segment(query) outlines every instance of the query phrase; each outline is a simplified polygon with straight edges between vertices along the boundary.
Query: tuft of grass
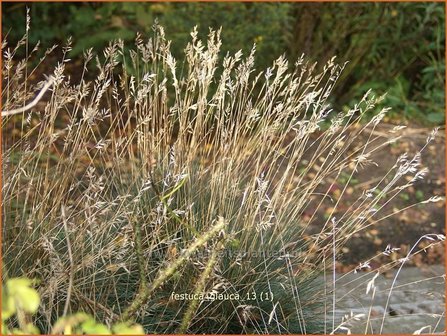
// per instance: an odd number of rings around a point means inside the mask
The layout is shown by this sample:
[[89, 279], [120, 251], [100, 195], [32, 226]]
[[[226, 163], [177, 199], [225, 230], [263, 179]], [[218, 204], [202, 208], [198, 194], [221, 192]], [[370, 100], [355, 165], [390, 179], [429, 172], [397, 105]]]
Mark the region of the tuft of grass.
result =
[[[320, 333], [338, 330], [335, 318], [336, 292], [334, 267], [339, 251], [354, 234], [399, 211], [388, 207], [392, 199], [427, 173], [420, 165], [420, 151], [412, 157], [403, 154], [373, 188], [364, 191], [341, 216], [334, 216], [349, 184], [357, 183], [356, 174], [360, 169], [374, 169], [373, 154], [399, 138], [395, 128], [387, 140], [372, 133], [389, 109], [382, 109], [367, 123], [361, 119], [383, 99], [368, 93], [346, 113], [333, 113], [327, 100], [344, 66], [331, 59], [320, 73], [302, 57], [295, 62], [290, 72], [288, 60], [279, 56], [267, 70], [255, 70], [255, 48], [244, 58], [241, 52], [220, 58], [220, 31], [211, 30], [206, 44], [198, 39], [196, 29], [191, 34], [191, 42], [185, 47], [185, 61], [179, 62], [172, 57], [162, 26], [154, 25], [153, 36], [146, 40], [137, 34], [135, 48], [127, 52], [122, 40], [112, 41], [102, 54], [94, 55], [92, 49], [84, 52], [84, 66], [75, 82], [66, 72], [72, 42], [62, 48], [62, 58], [47, 77], [36, 84], [30, 78], [38, 70], [26, 68], [34, 49], [25, 60], [14, 62], [15, 52], [26, 43], [26, 36], [13, 50], [3, 43], [3, 174], [2, 201], [4, 277], [23, 276], [40, 279], [39, 291], [43, 304], [35, 321], [40, 330], [47, 332], [59, 316], [75, 312], [89, 312], [109, 326], [117, 320], [132, 320], [142, 324], [148, 333]], [[207, 300], [175, 300], [173, 293], [200, 294], [233, 298]], [[343, 182], [338, 199], [330, 197], [331, 186], [341, 178]], [[96, 66], [96, 80], [87, 80], [91, 62]], [[370, 132], [365, 144], [356, 140], [364, 132]], [[326, 219], [319, 214], [321, 209], [332, 209]], [[333, 279], [333, 288], [329, 290], [321, 276], [330, 283]], [[440, 200], [432, 198], [420, 203]], [[321, 131], [321, 124], [330, 125]]]

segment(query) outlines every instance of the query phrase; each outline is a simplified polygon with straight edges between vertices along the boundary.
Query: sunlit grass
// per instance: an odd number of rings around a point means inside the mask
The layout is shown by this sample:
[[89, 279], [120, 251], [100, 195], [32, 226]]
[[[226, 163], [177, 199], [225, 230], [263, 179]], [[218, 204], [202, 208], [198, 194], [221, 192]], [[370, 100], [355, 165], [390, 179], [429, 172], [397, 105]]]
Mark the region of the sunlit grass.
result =
[[[340, 250], [354, 234], [399, 211], [386, 206], [398, 195], [428, 172], [420, 164], [420, 153], [401, 155], [385, 176], [379, 178], [373, 187], [364, 191], [342, 216], [333, 217], [350, 184], [358, 184], [357, 171], [376, 167], [370, 156], [398, 139], [399, 127], [394, 128], [386, 141], [370, 132], [365, 143], [358, 143], [359, 135], [376, 128], [389, 109], [382, 109], [367, 123], [361, 118], [383, 99], [367, 94], [346, 113], [335, 113], [326, 102], [344, 66], [331, 59], [320, 73], [302, 57], [292, 67], [284, 57], [277, 58], [270, 68], [262, 71], [255, 69], [255, 49], [244, 58], [241, 52], [220, 58], [220, 31], [211, 31], [206, 45], [200, 41], [195, 30], [185, 52], [185, 63], [177, 62], [171, 55], [162, 27], [155, 25], [153, 37], [146, 41], [138, 34], [135, 49], [127, 52], [122, 41], [113, 41], [103, 53], [95, 56], [92, 50], [85, 51], [81, 79], [73, 84], [64, 68], [69, 61], [70, 41], [63, 49], [63, 56], [47, 79], [33, 84], [28, 78], [34, 70], [26, 69], [28, 60], [14, 61], [15, 51], [26, 43], [26, 36], [13, 50], [3, 44], [3, 128], [20, 130], [3, 134], [3, 256], [5, 277], [22, 276], [40, 279], [39, 291], [43, 302], [37, 322], [42, 331], [47, 330], [57, 317], [69, 312], [84, 311], [107, 323], [122, 319], [137, 320], [148, 333], [325, 333], [340, 329], [333, 312], [336, 302], [336, 284], [331, 290], [317, 277], [321, 275], [329, 282], [333, 281], [334, 263]], [[172, 299], [172, 293], [238, 294], [236, 299], [198, 302]], [[341, 192], [337, 199], [329, 197], [329, 179], [343, 181]], [[85, 76], [91, 62], [96, 64], [97, 79], [88, 82]], [[319, 215], [319, 209], [332, 207], [326, 219]], [[26, 104], [47, 88], [33, 107]], [[438, 242], [445, 240], [442, 235], [426, 235]], [[309, 227], [318, 227], [318, 234], [308, 234]], [[440, 201], [439, 196], [418, 203]], [[427, 145], [436, 136], [434, 132], [427, 137]], [[330, 126], [322, 132], [320, 125], [328, 122]], [[384, 269], [402, 264], [391, 262]], [[304, 211], [312, 214], [303, 220]]]

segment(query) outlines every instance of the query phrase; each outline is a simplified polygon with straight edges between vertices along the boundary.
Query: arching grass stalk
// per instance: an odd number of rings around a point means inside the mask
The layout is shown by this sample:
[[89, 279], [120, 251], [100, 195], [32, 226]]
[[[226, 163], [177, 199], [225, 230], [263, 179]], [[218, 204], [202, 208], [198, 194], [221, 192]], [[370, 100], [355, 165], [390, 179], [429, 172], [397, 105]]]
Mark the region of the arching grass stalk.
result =
[[177, 269], [186, 262], [191, 255], [199, 248], [205, 244], [225, 227], [225, 221], [223, 217], [219, 217], [216, 224], [208, 231], [206, 232], [192, 244], [174, 261], [162, 271], [160, 271], [158, 277], [153, 281], [149, 287], [142, 287], [130, 306], [125, 310], [122, 316], [122, 320], [126, 321], [135, 319], [132, 317], [137, 311], [140, 308], [144, 305], [156, 289], [172, 276]]

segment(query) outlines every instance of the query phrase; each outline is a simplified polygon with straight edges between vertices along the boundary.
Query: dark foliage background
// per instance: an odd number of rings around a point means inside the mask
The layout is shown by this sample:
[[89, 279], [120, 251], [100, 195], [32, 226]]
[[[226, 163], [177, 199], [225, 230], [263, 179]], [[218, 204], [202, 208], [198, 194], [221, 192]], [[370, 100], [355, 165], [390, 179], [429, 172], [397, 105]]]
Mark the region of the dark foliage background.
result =
[[30, 8], [31, 19], [30, 46], [40, 40], [45, 48], [54, 43], [62, 43], [71, 35], [75, 44], [71, 55], [76, 56], [89, 47], [94, 47], [96, 51], [105, 46], [110, 39], [119, 38], [132, 43], [137, 31], [150, 36], [155, 18], [165, 27], [167, 36], [172, 41], [174, 56], [180, 59], [192, 28], [197, 25], [201, 37], [205, 39], [209, 27], [217, 28], [222, 27], [223, 49], [233, 53], [241, 48], [246, 55], [255, 43], [257, 47], [257, 66], [259, 70], [268, 67], [274, 59], [284, 53], [292, 61], [304, 53], [308, 59], [322, 63], [337, 54], [339, 62], [349, 62], [332, 95], [332, 103], [335, 109], [344, 109], [359, 99], [370, 88], [378, 94], [389, 93], [382, 104], [393, 107], [392, 116], [401, 122], [410, 119], [423, 125], [444, 124], [445, 94], [445, 9], [443, 3], [425, 2], [421, 3], [235, 3], [95, 3], [3, 3], [3, 38], [7, 35], [10, 42], [19, 40], [25, 32], [25, 21], [26, 7]]

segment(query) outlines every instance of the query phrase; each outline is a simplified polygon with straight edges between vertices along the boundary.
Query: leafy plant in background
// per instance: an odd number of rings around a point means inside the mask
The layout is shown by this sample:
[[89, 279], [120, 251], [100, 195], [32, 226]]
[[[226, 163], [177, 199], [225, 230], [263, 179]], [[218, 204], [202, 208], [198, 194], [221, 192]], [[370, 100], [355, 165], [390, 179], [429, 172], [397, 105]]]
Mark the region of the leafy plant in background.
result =
[[[2, 289], [2, 327], [1, 331], [2, 335], [9, 334], [40, 334], [39, 329], [32, 323], [30, 318], [38, 311], [40, 301], [40, 297], [38, 293], [33, 287], [33, 281], [26, 278], [12, 278], [7, 280]], [[125, 335], [137, 335], [144, 334], [143, 329], [138, 324], [119, 323], [115, 324], [110, 331], [104, 324], [96, 322], [90, 315], [82, 313], [78, 313], [73, 315], [59, 318], [51, 330], [51, 334], [60, 334], [69, 335], [73, 334], [108, 335], [112, 334]], [[11, 324], [18, 324], [12, 329], [8, 329], [7, 324], [12, 320], [16, 320]]]
[[310, 3], [297, 5], [293, 8], [296, 19], [293, 29], [288, 37], [289, 50], [296, 57], [302, 52], [312, 56], [312, 60], [319, 61], [326, 60], [333, 55], [342, 55], [341, 61], [349, 61], [334, 90], [333, 99], [334, 106], [349, 106], [362, 96], [365, 91], [371, 89], [378, 94], [389, 93], [383, 101], [384, 106], [392, 106], [392, 115], [397, 119], [416, 118], [423, 123], [443, 123], [444, 110], [445, 64], [444, 56], [445, 52], [445, 15], [443, 3], [358, 3], [354, 4], [340, 3]]

